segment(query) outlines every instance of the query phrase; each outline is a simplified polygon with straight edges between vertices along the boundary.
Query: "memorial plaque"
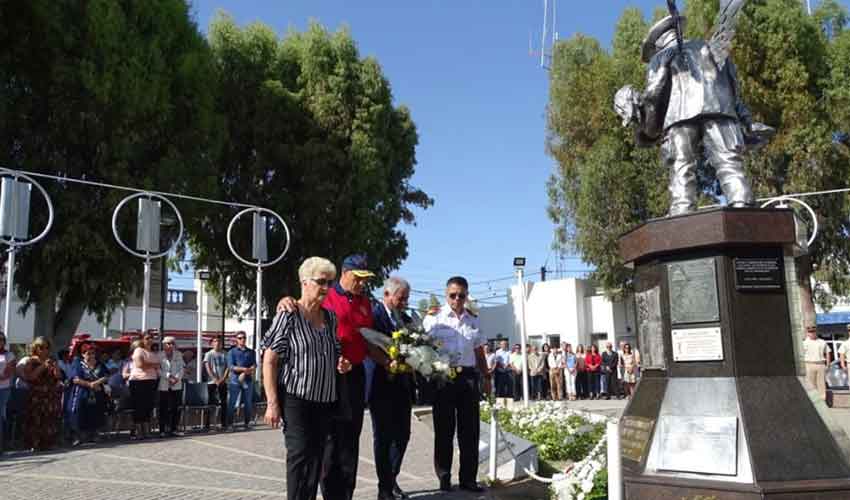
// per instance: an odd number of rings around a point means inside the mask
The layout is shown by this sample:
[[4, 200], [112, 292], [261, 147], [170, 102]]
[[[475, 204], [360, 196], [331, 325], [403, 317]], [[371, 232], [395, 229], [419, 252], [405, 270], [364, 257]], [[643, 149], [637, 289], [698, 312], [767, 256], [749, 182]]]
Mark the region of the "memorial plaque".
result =
[[678, 324], [708, 322], [714, 322], [719, 321], [718, 295], [716, 282], [715, 263], [713, 257], [693, 260], [674, 262], [667, 264], [667, 271], [669, 287], [671, 323]]
[[649, 418], [634, 416], [622, 417], [620, 429], [620, 434], [621, 456], [637, 463], [641, 463], [646, 453], [648, 445], [652, 432], [655, 420]]
[[782, 288], [783, 280], [781, 264], [779, 257], [772, 257], [768, 258], [734, 258], [735, 282], [736, 289], [743, 290], [777, 290]]
[[673, 358], [674, 362], [692, 361], [719, 361], [724, 360], [721, 330], [720, 326], [704, 328], [673, 329], [671, 333], [673, 354]]
[[736, 417], [706, 417], [662, 416], [659, 421], [659, 434], [661, 458], [660, 469], [670, 471], [725, 475], [733, 476], [737, 474], [737, 451], [738, 421]]
[[641, 357], [641, 366], [645, 369], [666, 369], [666, 364], [663, 337], [663, 327], [661, 313], [660, 287], [656, 286], [647, 290], [635, 294], [637, 317], [638, 341]]

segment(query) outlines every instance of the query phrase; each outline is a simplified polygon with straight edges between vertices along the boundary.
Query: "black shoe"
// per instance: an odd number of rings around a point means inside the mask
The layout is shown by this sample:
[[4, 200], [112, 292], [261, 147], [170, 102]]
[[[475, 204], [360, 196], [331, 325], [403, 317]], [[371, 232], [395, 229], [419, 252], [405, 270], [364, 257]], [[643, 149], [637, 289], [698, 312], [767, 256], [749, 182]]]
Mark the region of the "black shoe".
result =
[[381, 492], [379, 491], [377, 495], [377, 500], [395, 500], [395, 497], [392, 492]]
[[481, 486], [474, 482], [470, 483], [461, 483], [459, 487], [462, 490], [475, 493], [481, 493], [485, 491]]
[[393, 495], [395, 499], [396, 500], [405, 500], [409, 499], [409, 497], [400, 487], [397, 483], [396, 483], [393, 488]]
[[441, 478], [439, 488], [441, 491], [448, 492], [452, 491], [452, 489], [451, 482], [449, 478]]

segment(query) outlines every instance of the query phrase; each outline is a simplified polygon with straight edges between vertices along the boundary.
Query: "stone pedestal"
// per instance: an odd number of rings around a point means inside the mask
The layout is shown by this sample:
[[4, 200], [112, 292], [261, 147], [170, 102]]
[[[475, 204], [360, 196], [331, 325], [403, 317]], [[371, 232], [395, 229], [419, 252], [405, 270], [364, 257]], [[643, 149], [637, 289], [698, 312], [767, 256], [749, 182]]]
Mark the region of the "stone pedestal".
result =
[[650, 221], [625, 234], [620, 241], [621, 256], [634, 265], [639, 352], [643, 369], [642, 379], [620, 422], [620, 433], [626, 498], [630, 500], [733, 499], [850, 499], [850, 466], [796, 375], [785, 275], [786, 259], [793, 258], [797, 237], [793, 212], [786, 209], [717, 209]]

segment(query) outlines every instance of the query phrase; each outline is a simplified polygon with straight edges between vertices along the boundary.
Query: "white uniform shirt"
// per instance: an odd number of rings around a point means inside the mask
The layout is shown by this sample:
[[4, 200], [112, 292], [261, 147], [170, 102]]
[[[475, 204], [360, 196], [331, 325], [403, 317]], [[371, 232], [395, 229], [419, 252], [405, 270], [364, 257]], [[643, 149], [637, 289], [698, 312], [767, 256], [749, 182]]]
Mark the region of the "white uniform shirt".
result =
[[803, 342], [804, 361], [808, 363], [824, 363], [826, 358], [825, 352], [828, 350], [827, 342], [820, 338], [814, 339], [807, 338]]
[[440, 351], [448, 354], [452, 357], [454, 365], [468, 367], [477, 367], [475, 352], [476, 349], [486, 344], [486, 339], [481, 335], [479, 319], [465, 311], [460, 316], [456, 315], [448, 305], [443, 305], [436, 314], [426, 316], [423, 321], [423, 329], [437, 341], [442, 343]]
[[565, 361], [562, 354], [560, 352], [558, 353], [551, 352], [548, 356], [548, 364], [550, 369], [563, 369], [565, 366]]

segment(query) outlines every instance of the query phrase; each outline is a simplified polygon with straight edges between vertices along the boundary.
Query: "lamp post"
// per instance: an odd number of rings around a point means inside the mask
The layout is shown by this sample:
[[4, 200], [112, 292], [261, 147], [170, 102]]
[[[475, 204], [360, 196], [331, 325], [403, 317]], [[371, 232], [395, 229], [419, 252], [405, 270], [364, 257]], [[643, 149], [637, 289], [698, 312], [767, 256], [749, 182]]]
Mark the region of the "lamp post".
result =
[[[15, 262], [16, 253], [18, 248], [36, 243], [45, 237], [53, 225], [54, 211], [51, 199], [43, 187], [34, 180], [26, 175], [0, 167], [0, 175], [2, 175], [2, 190], [0, 194], [0, 242], [8, 246], [5, 314], [4, 319], [4, 333], [10, 335], [11, 303], [13, 299]], [[40, 192], [45, 199], [48, 210], [48, 219], [44, 229], [35, 237], [28, 239], [29, 231], [29, 215], [31, 190], [33, 186]]]
[[203, 321], [203, 304], [204, 282], [210, 279], [211, 273], [207, 270], [196, 271], [195, 275], [199, 282], [197, 298], [197, 317], [196, 354], [196, 382], [200, 383], [202, 375], [201, 366], [202, 368], [202, 343]]
[[522, 366], [523, 398], [523, 405], [527, 408], [529, 404], [529, 396], [527, 360], [527, 348], [526, 350], [527, 339], [525, 317], [525, 305], [526, 297], [523, 276], [523, 272], [526, 261], [525, 257], [514, 257], [513, 264], [517, 274], [518, 284], [518, 290], [520, 294], [520, 325], [521, 347]]

